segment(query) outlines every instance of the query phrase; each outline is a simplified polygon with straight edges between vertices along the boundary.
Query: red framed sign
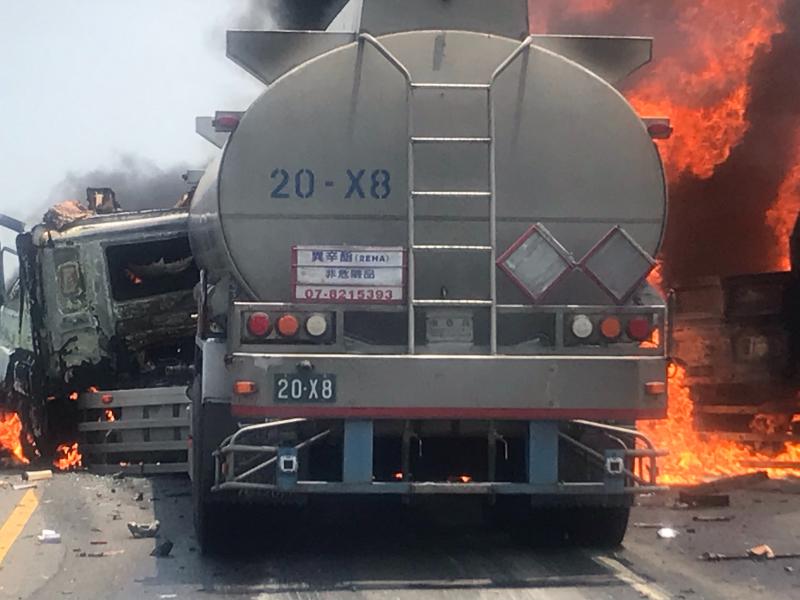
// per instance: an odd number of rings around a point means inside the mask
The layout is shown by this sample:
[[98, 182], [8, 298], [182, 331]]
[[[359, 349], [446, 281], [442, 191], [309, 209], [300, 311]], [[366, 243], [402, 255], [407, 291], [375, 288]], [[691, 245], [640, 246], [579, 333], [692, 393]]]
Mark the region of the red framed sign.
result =
[[407, 266], [406, 251], [403, 247], [304, 245], [292, 247], [292, 297], [295, 302], [304, 303], [349, 304], [403, 304], [406, 300], [406, 282]]

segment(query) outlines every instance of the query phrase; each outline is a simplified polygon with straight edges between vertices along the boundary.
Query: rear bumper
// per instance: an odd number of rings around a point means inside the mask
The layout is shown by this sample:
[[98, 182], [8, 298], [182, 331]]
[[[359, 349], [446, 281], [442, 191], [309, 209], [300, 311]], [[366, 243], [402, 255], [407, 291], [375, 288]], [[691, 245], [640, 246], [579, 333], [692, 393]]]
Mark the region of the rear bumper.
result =
[[[667, 362], [663, 357], [588, 357], [426, 356], [274, 355], [237, 353], [231, 356], [226, 370], [230, 385], [237, 380], [255, 381], [256, 393], [232, 396], [232, 411], [236, 416], [329, 418], [554, 420], [583, 419], [627, 421], [664, 418], [666, 410], [666, 396]], [[337, 383], [336, 401], [329, 403], [275, 402], [275, 375], [296, 373], [301, 367], [318, 373], [335, 375]], [[651, 383], [661, 384], [655, 394]]]

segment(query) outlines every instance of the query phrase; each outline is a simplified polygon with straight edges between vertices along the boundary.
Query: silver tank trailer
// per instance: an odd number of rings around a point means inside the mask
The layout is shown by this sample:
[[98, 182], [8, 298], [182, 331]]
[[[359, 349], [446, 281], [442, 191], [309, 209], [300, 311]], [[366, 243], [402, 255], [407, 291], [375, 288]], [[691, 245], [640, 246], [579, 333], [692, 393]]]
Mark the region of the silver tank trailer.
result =
[[[219, 160], [206, 173], [191, 209], [191, 235], [196, 258], [215, 277], [232, 273], [251, 300], [289, 302], [291, 287], [291, 250], [294, 244], [408, 246], [409, 150], [407, 83], [402, 75], [370, 44], [352, 42], [304, 61], [271, 84], [243, 116]], [[612, 84], [570, 59], [538, 45], [534, 45], [498, 77], [492, 89], [496, 115], [495, 154], [498, 253], [511, 246], [533, 223], [542, 223], [565, 249], [579, 260], [613, 227], [621, 225], [646, 252], [655, 257], [662, 239], [666, 206], [662, 163], [642, 120]], [[437, 30], [390, 33], [379, 41], [408, 68], [412, 81], [480, 85], [489, 82], [495, 69], [520, 45], [518, 40], [478, 32]], [[490, 192], [490, 154], [485, 143], [417, 143], [413, 153], [416, 191]], [[413, 93], [413, 136], [479, 138], [489, 136], [486, 91], [481, 89], [421, 89]], [[486, 197], [419, 197], [416, 199], [416, 244], [484, 245], [489, 243], [489, 211]], [[485, 255], [430, 253], [416, 256], [418, 298], [439, 298], [443, 287], [452, 298], [486, 298], [490, 271]], [[610, 300], [585, 274], [577, 270], [546, 297], [549, 304], [606, 304]], [[497, 277], [499, 303], [527, 303], [527, 297], [506, 277]]]
[[[642, 279], [662, 244], [667, 192], [661, 162], [645, 123], [613, 85], [651, 59], [650, 39], [527, 36], [527, 0], [352, 0], [324, 32], [228, 32], [228, 55], [268, 87], [237, 122], [221, 154], [201, 180], [189, 213], [193, 254], [211, 283], [207, 306], [222, 329], [199, 335], [203, 369], [193, 391], [193, 472], [198, 540], [211, 544], [219, 499], [257, 490], [290, 494], [447, 494], [490, 496], [517, 527], [527, 527], [532, 497], [551, 507], [578, 502], [590, 509], [567, 511], [564, 522], [550, 515], [531, 532], [566, 525], [574, 539], [617, 545], [624, 535], [632, 493], [655, 489], [655, 451], [646, 439], [637, 450], [632, 420], [663, 416], [666, 402], [665, 344], [641, 345], [633, 335], [601, 340], [585, 328], [611, 314], [627, 325], [643, 315], [665, 337], [665, 301]], [[396, 247], [407, 252], [407, 298], [393, 306], [338, 304], [311, 305], [293, 300], [293, 247]], [[495, 265], [531, 230], [543, 237], [571, 268], [546, 294], [533, 298]], [[252, 338], [248, 318], [269, 315], [323, 313], [335, 319], [335, 336], [328, 344]], [[431, 343], [436, 314], [472, 313], [476, 331], [449, 329], [444, 344]], [[393, 317], [408, 320], [407, 340], [359, 342], [348, 328], [380, 338]], [[446, 470], [456, 456], [475, 479], [453, 481]], [[501, 501], [511, 495], [523, 500], [520, 514]], [[601, 286], [631, 291], [613, 299]], [[539, 260], [522, 268], [536, 273]]]

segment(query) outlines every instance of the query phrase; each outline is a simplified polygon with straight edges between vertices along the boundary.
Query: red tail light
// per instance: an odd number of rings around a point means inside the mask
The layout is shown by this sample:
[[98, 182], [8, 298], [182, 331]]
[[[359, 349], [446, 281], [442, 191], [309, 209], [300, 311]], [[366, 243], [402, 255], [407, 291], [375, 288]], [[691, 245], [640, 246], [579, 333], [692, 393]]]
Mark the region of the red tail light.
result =
[[263, 337], [269, 334], [272, 328], [271, 320], [267, 314], [262, 312], [257, 312], [250, 315], [247, 320], [247, 329], [249, 334], [256, 337]]
[[642, 317], [635, 317], [628, 322], [627, 331], [629, 337], [636, 341], [644, 341], [650, 338], [653, 330], [653, 326], [649, 318]]

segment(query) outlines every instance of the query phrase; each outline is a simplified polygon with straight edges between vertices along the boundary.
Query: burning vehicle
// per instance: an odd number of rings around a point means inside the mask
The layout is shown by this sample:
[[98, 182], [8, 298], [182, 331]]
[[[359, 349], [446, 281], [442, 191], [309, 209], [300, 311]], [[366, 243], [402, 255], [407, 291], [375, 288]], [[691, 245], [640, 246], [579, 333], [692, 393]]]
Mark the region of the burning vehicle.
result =
[[[41, 223], [18, 234], [19, 277], [5, 295], [0, 313], [4, 380], [2, 405], [8, 413], [18, 415], [23, 427], [21, 442], [24, 456], [33, 456], [37, 443], [45, 455], [52, 455], [57, 441], [69, 440], [55, 453], [81, 461], [75, 442], [80, 432], [81, 452], [93, 463], [108, 463], [119, 469], [119, 461], [178, 462], [185, 468], [186, 440], [185, 384], [189, 381], [194, 354], [195, 310], [194, 288], [200, 277], [189, 246], [186, 209], [122, 212], [111, 189], [88, 189], [86, 206], [70, 201], [50, 209]], [[124, 415], [127, 425], [108, 425]]]

